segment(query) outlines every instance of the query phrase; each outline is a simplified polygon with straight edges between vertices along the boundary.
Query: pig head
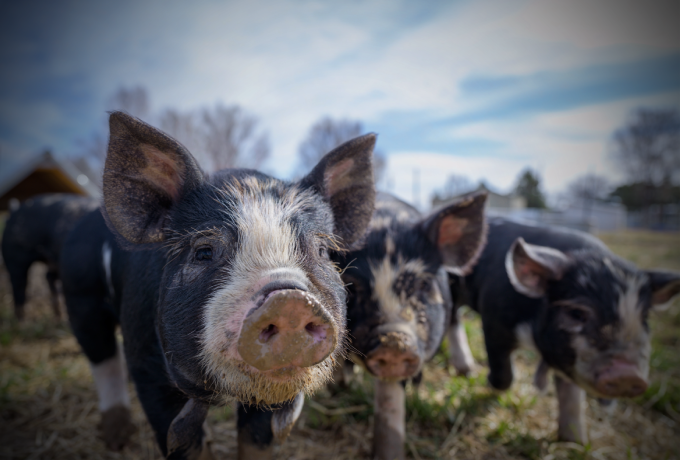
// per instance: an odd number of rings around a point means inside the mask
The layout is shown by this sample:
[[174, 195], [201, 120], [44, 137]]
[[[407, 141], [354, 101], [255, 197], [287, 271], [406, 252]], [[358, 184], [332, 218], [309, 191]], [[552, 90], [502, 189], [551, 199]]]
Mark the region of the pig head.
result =
[[633, 397], [640, 395], [647, 389], [650, 352], [650, 334], [647, 320], [650, 310], [669, 301], [680, 292], [680, 274], [660, 271], [643, 271], [610, 253], [592, 248], [565, 252], [549, 247], [529, 244], [519, 237], [507, 253], [506, 269], [511, 282], [517, 291], [530, 297], [542, 299], [543, 306], [532, 326], [533, 339], [546, 364], [562, 376], [575, 383], [592, 395], [604, 398]]
[[446, 269], [463, 275], [473, 264], [485, 241], [485, 221], [483, 213], [486, 194], [470, 195], [424, 218], [412, 207], [389, 195], [379, 194], [374, 215], [360, 250], [352, 251], [341, 256], [340, 266], [344, 268], [343, 278], [349, 290], [348, 309], [348, 320], [353, 346], [357, 351], [351, 358], [383, 381], [400, 381], [415, 377], [421, 372], [423, 364], [432, 357], [441, 343], [452, 309]]
[[188, 396], [210, 402], [233, 398], [243, 403], [270, 405], [292, 400], [301, 392], [310, 393], [329, 379], [335, 361], [344, 357], [346, 296], [342, 280], [329, 254], [347, 248], [364, 233], [372, 213], [375, 194], [371, 158], [376, 136], [367, 135], [348, 142], [324, 157], [308, 176], [295, 183], [282, 181], [249, 169], [224, 170], [207, 176], [193, 157], [180, 143], [137, 119], [115, 111], [110, 118], [111, 137], [104, 175], [104, 216], [109, 227], [127, 250], [156, 248], [157, 268], [162, 274], [157, 294], [156, 328], [170, 380]]

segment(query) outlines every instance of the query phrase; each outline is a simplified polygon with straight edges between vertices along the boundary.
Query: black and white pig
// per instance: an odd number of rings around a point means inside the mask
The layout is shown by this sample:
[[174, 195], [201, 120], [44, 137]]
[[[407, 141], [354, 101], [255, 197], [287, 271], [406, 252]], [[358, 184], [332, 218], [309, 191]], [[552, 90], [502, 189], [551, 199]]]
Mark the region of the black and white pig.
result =
[[[647, 322], [648, 313], [653, 307], [667, 303], [680, 292], [680, 273], [639, 270], [632, 264], [616, 256], [598, 239], [585, 233], [554, 227], [532, 226], [496, 217], [489, 220], [489, 241], [472, 273], [463, 278], [451, 278], [452, 294], [458, 306], [466, 304], [480, 313], [490, 369], [488, 380], [492, 387], [502, 390], [509, 388], [513, 379], [511, 353], [521, 345], [536, 349], [542, 358], [534, 380], [541, 390], [547, 386], [548, 370], [553, 369], [559, 408], [558, 435], [560, 439], [585, 443], [587, 438], [583, 417], [584, 392], [600, 398], [634, 397], [646, 392], [650, 352], [650, 334]], [[449, 336], [452, 356], [463, 357], [451, 362], [462, 373], [468, 372], [473, 364], [467, 343], [459, 333], [462, 328], [454, 314]]]
[[[326, 155], [305, 178], [291, 184], [252, 170], [231, 168], [208, 176], [203, 173], [190, 153], [175, 140], [139, 120], [117, 111], [110, 115], [110, 138], [103, 181], [104, 203], [101, 211], [86, 216], [67, 238], [62, 257], [63, 282], [71, 326], [91, 365], [100, 401], [104, 437], [109, 447], [121, 449], [131, 434], [129, 397], [126, 391], [125, 362], [163, 455], [173, 459], [212, 458], [202, 427], [209, 405], [238, 401], [238, 455], [240, 459], [268, 458], [274, 440], [285, 438], [301, 410], [305, 396], [329, 381], [335, 362], [345, 356], [346, 292], [339, 272], [329, 254], [348, 247], [365, 233], [373, 210], [375, 194], [372, 163], [375, 135], [366, 135], [347, 142]], [[122, 330], [125, 360], [117, 347], [114, 331], [119, 322]]]
[[48, 268], [46, 276], [51, 295], [51, 305], [56, 317], [61, 317], [57, 283], [59, 276], [58, 264], [62, 246], [67, 235], [81, 217], [98, 206], [96, 199], [70, 194], [46, 194], [33, 197], [11, 210], [2, 237], [2, 255], [9, 274], [13, 292], [15, 314], [18, 319], [23, 320], [29, 267], [35, 262], [44, 262]]
[[390, 195], [379, 193], [376, 200], [376, 208], [368, 230], [359, 249], [338, 255], [339, 266], [344, 268], [343, 277], [349, 291], [347, 313], [348, 325], [353, 349], [352, 360], [363, 367], [376, 378], [375, 395], [374, 458], [391, 460], [404, 458], [405, 424], [404, 385], [406, 380], [418, 377], [425, 362], [432, 358], [443, 340], [453, 307], [448, 287], [447, 270], [464, 275], [473, 265], [483, 246], [486, 234], [484, 212], [486, 194], [473, 194], [425, 217], [414, 208]]

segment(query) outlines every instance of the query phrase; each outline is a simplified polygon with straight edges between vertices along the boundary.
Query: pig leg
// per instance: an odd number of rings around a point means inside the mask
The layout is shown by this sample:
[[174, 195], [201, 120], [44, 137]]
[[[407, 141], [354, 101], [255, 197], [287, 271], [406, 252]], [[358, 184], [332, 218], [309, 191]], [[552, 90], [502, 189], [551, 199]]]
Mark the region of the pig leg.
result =
[[468, 376], [475, 367], [475, 363], [469, 345], [464, 326], [460, 320], [456, 311], [453, 316], [448, 332], [448, 339], [450, 359], [450, 364], [453, 365], [459, 375]]
[[173, 420], [169, 428], [167, 436], [167, 459], [174, 459], [199, 460], [215, 460], [207, 441], [207, 437], [204, 430], [204, 422], [208, 413], [209, 406], [206, 404], [194, 399], [189, 399], [185, 404], [180, 412]]
[[24, 307], [26, 300], [26, 291], [28, 272], [31, 263], [23, 263], [15, 264], [15, 263], [7, 265], [7, 270], [8, 270], [12, 287], [14, 302], [15, 315], [18, 320], [23, 320], [25, 312]]
[[99, 409], [102, 415], [101, 424], [102, 437], [109, 450], [121, 450], [135, 431], [130, 412], [130, 400], [127, 390], [127, 381], [124, 356], [116, 342], [115, 333], [117, 321], [113, 313], [104, 306], [104, 299], [99, 296], [67, 296], [66, 301], [70, 324], [74, 334], [90, 363], [99, 399]]
[[283, 442], [289, 434], [301, 412], [304, 404], [304, 396], [299, 393], [293, 401], [277, 406], [273, 410], [237, 403], [238, 455], [239, 460], [259, 459], [266, 460], [272, 458], [274, 442]]
[[576, 385], [559, 376], [555, 375], [555, 383], [558, 400], [559, 411], [558, 422], [558, 438], [562, 441], [569, 441], [584, 444], [587, 442], [584, 419], [584, 391]]
[[50, 291], [51, 297], [51, 304], [54, 314], [57, 319], [61, 319], [61, 312], [59, 302], [59, 295], [56, 283], [58, 279], [58, 274], [56, 270], [50, 268], [47, 273], [46, 277]]
[[375, 383], [374, 424], [373, 457], [378, 460], [401, 460], [405, 458], [404, 446], [405, 438], [405, 391], [402, 382], [386, 382], [376, 379]]
[[488, 377], [488, 381], [491, 386], [498, 390], [506, 390], [511, 386], [513, 379], [513, 372], [511, 358], [511, 353], [516, 347], [516, 340], [512, 334], [508, 334], [504, 329], [500, 328], [489, 327], [487, 322], [483, 321], [484, 338], [487, 351], [490, 370]]

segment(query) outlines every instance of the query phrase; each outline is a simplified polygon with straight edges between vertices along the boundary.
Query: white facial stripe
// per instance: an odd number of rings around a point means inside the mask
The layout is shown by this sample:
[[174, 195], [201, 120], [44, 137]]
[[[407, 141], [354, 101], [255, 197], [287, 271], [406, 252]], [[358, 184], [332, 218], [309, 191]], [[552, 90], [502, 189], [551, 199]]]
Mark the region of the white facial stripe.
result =
[[245, 316], [255, 305], [253, 298], [256, 292], [270, 282], [285, 277], [307, 284], [308, 279], [301, 265], [303, 256], [298, 245], [294, 230], [289, 219], [304, 206], [309, 205], [313, 197], [310, 192], [294, 188], [281, 198], [274, 198], [266, 190], [275, 186], [275, 181], [260, 182], [253, 178], [247, 178], [240, 182], [229, 185], [224, 193], [226, 212], [235, 222], [239, 236], [239, 244], [223, 283], [214, 293], [204, 307], [204, 327], [202, 338], [201, 360], [208, 373], [220, 381], [226, 367], [233, 367], [230, 362], [243, 362], [237, 350], [237, 342]]
[[639, 296], [641, 287], [643, 286], [646, 280], [643, 276], [633, 276], [631, 277], [626, 277], [626, 281], [625, 290], [619, 290], [619, 298], [618, 309], [620, 324], [618, 333], [621, 341], [625, 342], [637, 339], [641, 335], [646, 335], [642, 322], [640, 300]]
[[121, 405], [126, 407], [130, 407], [130, 400], [127, 388], [127, 382], [125, 362], [121, 347], [119, 345], [116, 355], [100, 363], [91, 365], [91, 369], [99, 400], [99, 410], [103, 412], [117, 405]]
[[378, 265], [370, 264], [373, 280], [373, 291], [372, 296], [374, 301], [378, 302], [379, 307], [388, 321], [399, 321], [399, 315], [402, 306], [399, 298], [393, 289], [393, 285], [400, 271], [392, 265], [389, 254]]
[[[425, 266], [422, 260], [418, 259], [409, 260], [405, 262], [401, 256], [398, 256], [396, 265], [392, 265], [389, 254], [378, 264], [369, 264], [373, 279], [373, 292], [372, 296], [374, 301], [378, 302], [380, 310], [385, 316], [388, 321], [403, 321], [402, 308], [408, 305], [407, 298], [400, 298], [393, 288], [395, 282], [402, 273], [407, 271], [419, 275], [425, 274]], [[432, 300], [443, 302], [441, 294], [436, 288], [433, 293], [434, 299]]]

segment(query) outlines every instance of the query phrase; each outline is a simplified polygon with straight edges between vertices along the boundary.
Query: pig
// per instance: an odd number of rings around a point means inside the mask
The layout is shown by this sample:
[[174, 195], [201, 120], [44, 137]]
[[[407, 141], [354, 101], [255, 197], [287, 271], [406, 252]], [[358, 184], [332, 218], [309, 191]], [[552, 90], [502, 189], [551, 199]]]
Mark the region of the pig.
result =
[[388, 194], [378, 193], [376, 207], [367, 232], [357, 249], [337, 255], [338, 265], [344, 268], [343, 275], [348, 291], [347, 319], [353, 353], [351, 359], [375, 377], [375, 415], [373, 449], [375, 459], [404, 459], [405, 423], [404, 384], [407, 379], [419, 379], [424, 363], [433, 357], [443, 340], [453, 307], [448, 288], [447, 270], [463, 275], [471, 269], [484, 244], [486, 231], [484, 212], [486, 193], [472, 194], [425, 217], [411, 206]]
[[[506, 391], [514, 380], [510, 354], [520, 346], [536, 349], [541, 358], [535, 377], [538, 388], [546, 388], [549, 370], [553, 371], [559, 409], [558, 436], [560, 440], [587, 443], [583, 412], [585, 393], [604, 399], [639, 396], [647, 390], [650, 349], [650, 334], [647, 321], [650, 310], [667, 303], [680, 292], [680, 273], [638, 269], [633, 264], [614, 255], [600, 240], [586, 233], [556, 227], [534, 226], [498, 217], [489, 219], [489, 241], [472, 273], [464, 277], [453, 277], [450, 284], [456, 307], [466, 304], [481, 315], [489, 366], [488, 382], [494, 388]], [[460, 373], [468, 373], [474, 364], [456, 315], [452, 315], [452, 324], [448, 334], [452, 355], [459, 358], [451, 362]]]
[[[274, 440], [284, 440], [301, 411], [305, 396], [329, 381], [335, 363], [346, 355], [346, 291], [331, 254], [347, 249], [362, 236], [370, 221], [375, 199], [372, 162], [375, 134], [368, 134], [345, 143], [324, 156], [308, 175], [296, 182], [286, 182], [249, 169], [226, 169], [207, 176], [187, 149], [167, 135], [140, 120], [115, 111], [109, 118], [110, 136], [103, 180], [103, 206], [84, 217], [69, 235], [61, 257], [65, 298], [73, 332], [90, 362], [98, 395], [103, 437], [110, 449], [122, 449], [133, 431], [126, 388], [126, 370], [130, 375], [163, 455], [170, 459], [212, 459], [203, 426], [209, 406], [238, 402], [238, 458], [270, 458]], [[113, 333], [119, 323], [124, 341], [122, 353]]]
[[57, 284], [59, 277], [58, 264], [62, 246], [67, 234], [81, 217], [98, 206], [97, 200], [87, 197], [69, 194], [46, 194], [34, 196], [21, 204], [17, 203], [11, 208], [2, 237], [2, 255], [9, 274], [13, 292], [15, 317], [21, 321], [25, 315], [26, 290], [29, 267], [35, 262], [44, 262], [48, 268], [46, 276], [50, 291], [51, 306], [56, 318], [60, 320], [61, 314]]

